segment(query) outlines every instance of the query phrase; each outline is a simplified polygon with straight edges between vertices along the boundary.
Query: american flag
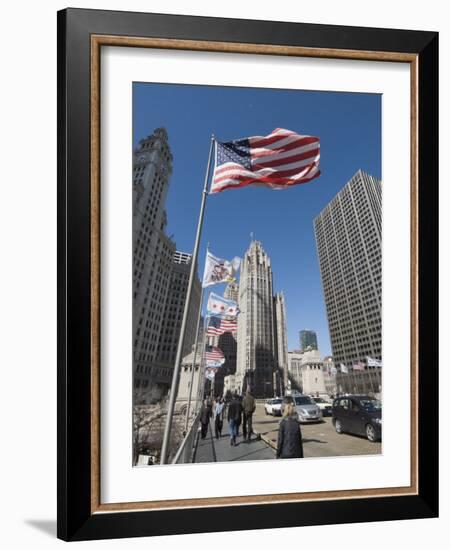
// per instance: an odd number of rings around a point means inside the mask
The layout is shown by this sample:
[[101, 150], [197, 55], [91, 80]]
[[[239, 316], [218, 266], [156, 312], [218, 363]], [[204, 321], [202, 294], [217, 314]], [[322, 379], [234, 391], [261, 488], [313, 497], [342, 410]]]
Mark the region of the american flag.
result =
[[234, 319], [230, 319], [215, 317], [211, 317], [207, 328], [206, 335], [221, 335], [227, 332], [235, 333], [237, 330], [237, 321]]
[[214, 173], [210, 193], [217, 193], [227, 189], [238, 188], [250, 185], [282, 189], [298, 184], [306, 183], [319, 176], [320, 146], [318, 137], [299, 135], [292, 131], [278, 128], [274, 130], [267, 136], [257, 136], [226, 142], [216, 142], [216, 153]]
[[225, 362], [225, 358], [223, 353], [221, 349], [213, 346], [207, 345], [205, 349], [205, 357], [208, 366], [212, 366], [212, 363], [217, 363], [222, 364]]
[[358, 362], [353, 364], [353, 370], [365, 370], [365, 366], [364, 363], [360, 362]]

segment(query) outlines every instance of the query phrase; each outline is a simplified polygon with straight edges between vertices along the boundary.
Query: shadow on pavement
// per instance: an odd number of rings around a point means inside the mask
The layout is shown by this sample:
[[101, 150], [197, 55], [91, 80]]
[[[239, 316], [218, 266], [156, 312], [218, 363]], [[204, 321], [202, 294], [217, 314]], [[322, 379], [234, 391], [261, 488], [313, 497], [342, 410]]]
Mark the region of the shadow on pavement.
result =
[[239, 461], [244, 459], [261, 451], [259, 450], [261, 449], [257, 449], [250, 452], [235, 458], [230, 459], [230, 461]]

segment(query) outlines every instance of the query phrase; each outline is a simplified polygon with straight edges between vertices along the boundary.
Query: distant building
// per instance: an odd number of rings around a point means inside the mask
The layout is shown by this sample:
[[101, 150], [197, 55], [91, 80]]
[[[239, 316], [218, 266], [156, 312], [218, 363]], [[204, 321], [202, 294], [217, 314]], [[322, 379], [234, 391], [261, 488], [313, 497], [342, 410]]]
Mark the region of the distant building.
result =
[[315, 331], [306, 329], [299, 331], [299, 337], [300, 349], [304, 351], [309, 350], [307, 349], [313, 350], [317, 350], [318, 348], [317, 336]]
[[296, 390], [302, 392], [303, 386], [302, 372], [302, 368], [303, 350], [294, 350], [292, 351], [288, 351], [288, 376], [289, 384], [291, 389]]
[[323, 372], [325, 387], [327, 394], [330, 395], [336, 396], [337, 392], [337, 385], [336, 380], [337, 370], [335, 366], [334, 361], [332, 356], [327, 356], [323, 358]]
[[[162, 328], [159, 340], [159, 359], [162, 363], [166, 363], [172, 367], [175, 361], [181, 327], [182, 318], [186, 301], [187, 290], [191, 265], [191, 254], [176, 251], [173, 256], [173, 260], [169, 277], [169, 284], [162, 322]], [[195, 276], [191, 296], [191, 301], [188, 314], [183, 348], [182, 353], [182, 357], [188, 353], [195, 341], [196, 332], [195, 334], [201, 295], [201, 286], [199, 278]]]
[[275, 338], [276, 359], [278, 368], [280, 373], [283, 378], [282, 388], [276, 393], [280, 394], [283, 393], [283, 389], [287, 388], [288, 384], [288, 356], [287, 333], [286, 307], [285, 303], [284, 292], [279, 292], [274, 297], [274, 316]]
[[190, 264], [190, 262], [192, 255], [188, 253], [179, 251], [175, 251], [173, 257], [173, 259], [174, 263], [179, 264]]
[[232, 394], [236, 391], [236, 384], [235, 375], [231, 374], [224, 377], [223, 396], [226, 397]]
[[198, 345], [196, 354], [193, 345], [190, 353], [183, 357], [181, 365], [180, 376], [176, 404], [176, 410], [183, 412], [186, 410], [192, 383], [191, 402], [190, 410], [193, 411], [199, 408], [201, 400], [201, 394], [203, 379], [200, 370], [200, 366], [203, 350], [202, 345]]
[[239, 306], [241, 311], [238, 317], [237, 346], [237, 365], [235, 378], [236, 390], [242, 393], [249, 386], [254, 396], [260, 398], [273, 396], [276, 389], [276, 357], [274, 325], [273, 290], [272, 272], [270, 259], [264, 250], [261, 243], [253, 240], [241, 263], [241, 268], [239, 288]]
[[235, 301], [237, 304], [239, 301], [239, 284], [235, 282], [231, 283], [228, 283], [225, 289], [223, 294], [224, 298]]
[[314, 220], [314, 226], [318, 255], [334, 361], [336, 365], [343, 364], [348, 367], [359, 361], [367, 365], [367, 356], [382, 360], [382, 327], [381, 318], [382, 296], [382, 260], [381, 255], [382, 233], [382, 186], [380, 180], [359, 170]]
[[323, 364], [318, 350], [309, 350], [309, 351], [297, 353], [292, 351], [288, 352], [289, 364], [289, 376], [291, 384], [291, 389], [297, 390], [306, 394], [322, 394], [327, 393], [326, 391]]

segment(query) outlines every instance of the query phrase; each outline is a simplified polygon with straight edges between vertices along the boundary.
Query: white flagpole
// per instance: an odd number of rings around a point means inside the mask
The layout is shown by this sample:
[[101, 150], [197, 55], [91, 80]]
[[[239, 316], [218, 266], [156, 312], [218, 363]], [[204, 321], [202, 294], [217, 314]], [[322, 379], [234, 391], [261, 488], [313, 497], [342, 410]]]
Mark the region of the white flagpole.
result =
[[191, 266], [186, 298], [176, 356], [166, 420], [162, 446], [160, 464], [166, 464], [168, 459], [170, 439], [175, 403], [177, 397], [179, 382], [179, 378], [186, 328], [188, 314], [191, 298], [193, 284], [197, 267], [198, 253], [202, 229], [206, 199], [208, 194], [208, 189], [209, 177], [213, 148], [215, 139], [212, 134], [205, 177], [195, 242], [191, 263]]

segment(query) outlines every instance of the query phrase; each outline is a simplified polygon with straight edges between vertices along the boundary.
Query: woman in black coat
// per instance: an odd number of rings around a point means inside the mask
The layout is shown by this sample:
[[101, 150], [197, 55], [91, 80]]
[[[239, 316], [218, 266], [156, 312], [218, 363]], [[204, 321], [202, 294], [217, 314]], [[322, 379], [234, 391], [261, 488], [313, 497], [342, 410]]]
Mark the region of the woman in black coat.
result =
[[277, 458], [303, 458], [303, 453], [302, 436], [299, 422], [296, 417], [295, 406], [290, 402], [285, 408], [284, 413], [284, 417], [279, 426], [278, 435], [277, 453], [276, 454]]

